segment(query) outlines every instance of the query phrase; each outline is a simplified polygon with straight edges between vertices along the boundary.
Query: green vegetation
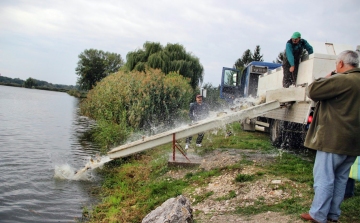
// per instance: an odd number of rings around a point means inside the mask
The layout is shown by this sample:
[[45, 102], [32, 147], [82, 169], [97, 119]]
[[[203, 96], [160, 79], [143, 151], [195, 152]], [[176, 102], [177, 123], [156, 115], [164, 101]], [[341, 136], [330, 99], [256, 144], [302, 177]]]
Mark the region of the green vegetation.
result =
[[0, 85], [4, 85], [18, 87], [22, 87], [25, 81], [18, 78], [11, 78], [3, 76], [0, 76]]
[[[238, 208], [236, 212], [240, 214], [250, 215], [269, 211], [278, 212], [283, 212], [287, 214], [299, 214], [303, 212], [307, 212], [311, 204], [313, 196], [312, 184], [313, 182], [312, 172], [313, 164], [313, 156], [310, 161], [305, 160], [300, 156], [284, 152], [285, 153], [280, 153], [275, 162], [266, 165], [266, 175], [273, 175], [291, 180], [291, 182], [286, 182], [282, 184], [280, 190], [288, 191], [292, 194], [291, 198], [286, 199], [279, 203], [270, 205], [264, 202], [261, 198], [252, 206]], [[300, 192], [303, 196], [298, 196]], [[294, 185], [298, 185], [295, 188]]]
[[165, 127], [170, 128], [174, 125], [174, 121], [188, 120], [188, 107], [193, 95], [193, 91], [187, 79], [177, 73], [163, 74], [160, 70], [150, 69], [144, 73], [136, 71], [131, 72], [123, 71], [108, 76], [98, 83], [92, 90], [88, 92], [87, 97], [81, 104], [81, 113], [96, 120], [98, 124], [95, 139], [103, 147], [112, 147], [118, 145], [125, 140], [134, 131], [141, 132], [145, 135], [152, 135], [154, 132], [143, 132], [147, 130], [151, 131], [153, 126], [165, 125]]
[[182, 45], [178, 44], [174, 44], [168, 43], [164, 48], [160, 43], [150, 42], [144, 42], [143, 49], [139, 49], [128, 53], [126, 57], [127, 61], [124, 67], [129, 71], [134, 71], [146, 72], [147, 68], [160, 69], [166, 75], [173, 72], [177, 72], [181, 75], [185, 77], [190, 79], [190, 84], [195, 90], [203, 80], [203, 67], [200, 63], [199, 59], [195, 56], [188, 52], [186, 50]]
[[250, 49], [245, 50], [241, 58], [240, 58], [235, 61], [235, 65], [236, 69], [243, 70], [250, 62], [255, 61], [263, 61], [263, 54], [262, 56], [260, 52], [261, 50], [260, 44], [255, 47], [253, 54], [250, 50]]
[[[190, 102], [194, 101], [195, 95], [200, 92], [196, 87], [202, 79], [203, 68], [196, 57], [185, 51], [184, 47], [178, 44], [168, 44], [164, 47], [157, 43], [146, 42], [143, 49], [128, 53], [126, 65], [119, 71], [115, 73], [110, 73], [119, 70], [122, 64], [120, 55], [113, 55], [114, 58], [119, 58], [115, 62], [109, 63], [109, 53], [92, 49], [84, 51], [79, 57], [77, 73], [80, 77], [78, 83], [84, 89], [91, 89], [88, 93], [82, 93], [75, 90], [67, 93], [77, 97], [85, 98], [80, 105], [81, 113], [97, 121], [97, 125], [92, 138], [104, 151], [122, 143], [130, 137], [135, 138], [145, 135], [152, 135], [158, 132], [154, 127], [160, 127], [164, 130], [173, 128], [176, 123], [188, 121], [188, 111]], [[223, 106], [225, 102], [219, 99], [219, 88], [207, 83], [203, 88], [207, 89], [208, 96], [205, 101], [209, 103], [212, 108], [218, 108]], [[106, 64], [118, 64], [118, 66], [111, 66], [115, 69], [107, 68]]]
[[75, 97], [80, 98], [86, 98], [87, 94], [87, 91], [81, 91], [79, 90], [74, 89], [67, 91], [68, 94]]
[[[174, 178], [169, 174], [178, 169], [168, 167], [167, 162], [171, 144], [165, 145], [125, 158], [111, 161], [100, 171], [104, 178], [100, 194], [102, 201], [94, 209], [85, 208], [83, 214], [91, 222], [140, 222], [144, 216], [168, 199], [181, 194], [191, 195], [192, 205], [211, 199], [215, 201], [236, 201], [236, 210], [230, 214], [251, 215], [272, 211], [292, 215], [297, 218], [300, 213], [308, 211], [313, 197], [312, 183], [313, 153], [296, 155], [278, 150], [272, 146], [267, 134], [256, 132], [244, 132], [238, 122], [207, 132], [203, 147], [194, 149], [198, 155], [206, 155], [215, 151], [233, 149], [245, 152], [237, 163], [208, 170], [196, 168], [182, 169], [186, 172], [182, 178]], [[83, 88], [91, 89], [80, 105], [81, 113], [97, 121], [96, 129], [92, 131], [91, 135], [104, 151], [137, 136], [150, 135], [157, 133], [155, 129], [160, 126], [170, 130], [178, 122], [188, 121], [189, 104], [198, 92], [197, 86], [202, 81], [203, 69], [197, 58], [186, 52], [184, 47], [178, 44], [169, 44], [164, 47], [157, 43], [145, 42], [144, 48], [127, 54], [127, 63], [115, 74], [116, 70], [104, 69], [104, 58], [98, 55], [99, 51], [93, 50], [94, 55], [83, 55], [80, 59], [77, 70]], [[270, 178], [281, 179], [282, 184], [269, 184], [265, 187], [273, 192], [279, 190], [290, 195], [285, 198], [270, 202], [264, 194], [253, 198], [239, 199], [239, 191], [231, 190], [215, 198], [216, 191], [196, 189], [207, 187], [216, 178], [226, 174], [233, 177], [232, 183], [239, 188], [248, 188]], [[355, 222], [360, 220], [356, 214], [360, 201], [357, 197], [344, 202], [341, 222]], [[204, 85], [208, 91], [206, 100], [212, 108], [220, 107], [224, 104], [219, 98], [219, 88], [208, 85]], [[244, 52], [243, 58], [238, 61], [239, 68], [254, 60], [263, 60], [257, 45], [253, 55], [249, 50]], [[254, 162], [253, 157], [258, 154], [276, 157], [263, 162]], [[93, 74], [87, 73], [86, 67], [91, 68], [93, 65], [101, 70], [92, 70]], [[255, 168], [253, 172], [244, 174], [241, 170]], [[228, 137], [224, 137], [227, 132], [233, 133]], [[86, 59], [88, 63], [80, 64]], [[357, 192], [360, 190], [357, 183]]]
[[32, 88], [36, 86], [36, 82], [35, 79], [34, 79], [30, 77], [30, 78], [27, 79], [24, 83], [24, 87], [27, 88]]
[[238, 174], [235, 179], [236, 182], [244, 182], [251, 181], [255, 178], [254, 177], [253, 175], [243, 174]]
[[91, 90], [96, 84], [98, 82], [109, 75], [118, 71], [123, 66], [124, 62], [120, 54], [105, 52], [101, 50], [92, 49], [88, 49], [83, 52], [78, 56], [79, 60], [76, 69], [76, 73], [79, 77], [78, 78], [77, 83], [80, 87], [80, 89], [85, 90]]
[[25, 81], [18, 78], [11, 78], [3, 76], [0, 76], [0, 85], [3, 85], [15, 87], [24, 87], [38, 89], [43, 90], [58, 91], [65, 92], [67, 91], [76, 89], [76, 86], [70, 85], [65, 85], [48, 83], [48, 82], [35, 79], [30, 77]]
[[[151, 211], [170, 198], [182, 194], [190, 194], [197, 188], [204, 188], [210, 183], [212, 178], [235, 171], [239, 171], [247, 167], [257, 168], [256, 172], [249, 174], [238, 173], [233, 181], [240, 190], [246, 185], [250, 186], [270, 178], [283, 179], [282, 183], [271, 186], [273, 190], [277, 189], [289, 194], [288, 198], [270, 202], [264, 196], [258, 196], [251, 204], [246, 206], [241, 205], [247, 200], [238, 200], [238, 204], [233, 214], [246, 215], [249, 219], [253, 215], [270, 211], [291, 215], [295, 218], [299, 218], [299, 214], [308, 211], [313, 197], [312, 180], [312, 171], [314, 157], [312, 153], [308, 155], [297, 155], [285, 152], [280, 152], [272, 146], [267, 134], [256, 132], [245, 132], [241, 130], [239, 123], [234, 123], [216, 131], [210, 131], [206, 133], [206, 138], [203, 143], [203, 147], [197, 150], [204, 154], [219, 148], [235, 148], [247, 152], [238, 163], [220, 168], [206, 170], [193, 167], [183, 169], [186, 173], [184, 177], [180, 179], [171, 178], [168, 174], [179, 169], [167, 167], [167, 161], [171, 148], [170, 144], [159, 147], [127, 158], [115, 160], [109, 163], [101, 170], [104, 180], [101, 192], [102, 202], [91, 211], [86, 208], [84, 210], [84, 218], [88, 218], [92, 222], [139, 222]], [[342, 205], [342, 213], [340, 221], [344, 223], [359, 222], [360, 217], [357, 213], [360, 202], [360, 183], [356, 183], [356, 197], [345, 201]], [[238, 195], [233, 190], [223, 196], [213, 199], [214, 191], [205, 191], [201, 193], [197, 193], [192, 196], [192, 206], [211, 198], [215, 201], [236, 200]], [[253, 162], [249, 156], [257, 154], [277, 155], [273, 161], [261, 162]], [[225, 132], [231, 130], [234, 134], [230, 137], [224, 138]], [[193, 214], [196, 220], [199, 210]]]
[[[206, 102], [213, 111], [215, 111], [221, 108], [228, 106], [227, 102], [219, 97], [220, 93], [220, 86], [214, 86], [210, 83], [207, 83], [202, 86], [203, 89], [206, 89], [206, 97], [204, 98], [204, 102]], [[195, 94], [194, 97], [195, 99]]]

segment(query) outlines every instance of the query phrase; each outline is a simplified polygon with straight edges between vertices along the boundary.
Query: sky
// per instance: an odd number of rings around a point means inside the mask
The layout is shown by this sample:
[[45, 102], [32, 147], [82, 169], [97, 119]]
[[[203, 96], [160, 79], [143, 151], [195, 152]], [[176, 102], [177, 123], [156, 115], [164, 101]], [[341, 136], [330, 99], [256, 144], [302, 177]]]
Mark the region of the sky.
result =
[[25, 80], [30, 77], [56, 84], [75, 85], [78, 77], [75, 71], [79, 60], [78, 55], [87, 49], [95, 49], [120, 54], [126, 63], [126, 53], [142, 49], [145, 42], [159, 42], [164, 46], [168, 43], [183, 45], [188, 53], [198, 57], [204, 69], [204, 83], [210, 83], [214, 86], [220, 85], [222, 67], [232, 67], [247, 49], [254, 50], [256, 45], [260, 45], [264, 61], [271, 62], [275, 60], [280, 52], [284, 50], [286, 42], [296, 30], [310, 43], [315, 42], [348, 44], [356, 48], [360, 43], [360, 2], [356, 0], [304, 0], [300, 1], [284, 0], [156, 0], [149, 1], [142, 0], [7, 0], [0, 0], [0, 75]]

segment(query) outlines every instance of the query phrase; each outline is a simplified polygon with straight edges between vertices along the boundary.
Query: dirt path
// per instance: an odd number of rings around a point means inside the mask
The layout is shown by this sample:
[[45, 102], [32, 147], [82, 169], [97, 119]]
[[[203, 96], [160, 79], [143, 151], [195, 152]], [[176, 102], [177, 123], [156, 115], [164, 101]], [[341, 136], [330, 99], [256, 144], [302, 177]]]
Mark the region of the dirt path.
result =
[[[184, 195], [193, 203], [192, 207], [194, 212], [194, 218], [198, 223], [215, 222], [249, 222], [247, 223], [277, 222], [302, 223], [303, 221], [297, 216], [284, 215], [283, 213], [269, 212], [251, 216], [242, 216], [234, 213], [236, 208], [249, 206], [255, 204], [253, 203], [262, 198], [265, 203], [275, 203], [293, 196], [280, 189], [284, 182], [292, 184], [296, 188], [297, 184], [292, 181], [275, 176], [267, 176], [258, 181], [241, 183], [235, 182], [235, 177], [239, 174], [253, 174], [262, 171], [262, 164], [274, 161], [278, 154], [262, 154], [258, 151], [250, 150], [226, 149], [220, 149], [204, 156], [199, 168], [206, 170], [210, 170], [214, 168], [223, 168], [235, 164], [244, 159], [257, 165], [244, 165], [244, 168], [225, 169], [220, 176], [212, 177], [207, 185], [195, 189], [195, 191], [187, 191]], [[167, 177], [179, 179], [183, 178], [191, 170], [187, 169], [177, 169], [168, 173]], [[210, 192], [213, 194], [201, 202], [197, 204], [195, 197]], [[231, 190], [235, 194], [230, 198], [226, 198]]]

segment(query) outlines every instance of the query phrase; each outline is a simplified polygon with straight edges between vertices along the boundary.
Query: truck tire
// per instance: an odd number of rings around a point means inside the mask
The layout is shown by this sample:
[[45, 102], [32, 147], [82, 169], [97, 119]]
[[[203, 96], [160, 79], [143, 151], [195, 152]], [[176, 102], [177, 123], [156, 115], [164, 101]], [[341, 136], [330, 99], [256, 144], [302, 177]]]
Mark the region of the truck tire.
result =
[[270, 123], [270, 138], [272, 145], [276, 147], [280, 147], [282, 143], [282, 121], [278, 120], [272, 120]]
[[288, 141], [290, 148], [295, 149], [299, 149], [304, 147], [304, 142], [306, 135], [306, 125], [301, 124], [297, 123], [292, 123], [287, 125], [287, 130], [291, 132], [288, 134], [291, 140], [288, 140]]

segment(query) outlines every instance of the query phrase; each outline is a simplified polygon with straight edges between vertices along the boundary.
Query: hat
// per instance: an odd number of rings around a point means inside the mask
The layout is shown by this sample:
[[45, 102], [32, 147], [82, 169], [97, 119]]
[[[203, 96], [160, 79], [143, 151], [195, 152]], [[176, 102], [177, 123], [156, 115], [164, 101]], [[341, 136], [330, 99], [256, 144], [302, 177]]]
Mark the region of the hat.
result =
[[201, 97], [202, 99], [203, 96], [199, 94], [200, 95], [196, 95], [196, 98], [200, 98]]
[[301, 34], [298, 32], [294, 32], [291, 38], [295, 39], [300, 38], [301, 38]]

